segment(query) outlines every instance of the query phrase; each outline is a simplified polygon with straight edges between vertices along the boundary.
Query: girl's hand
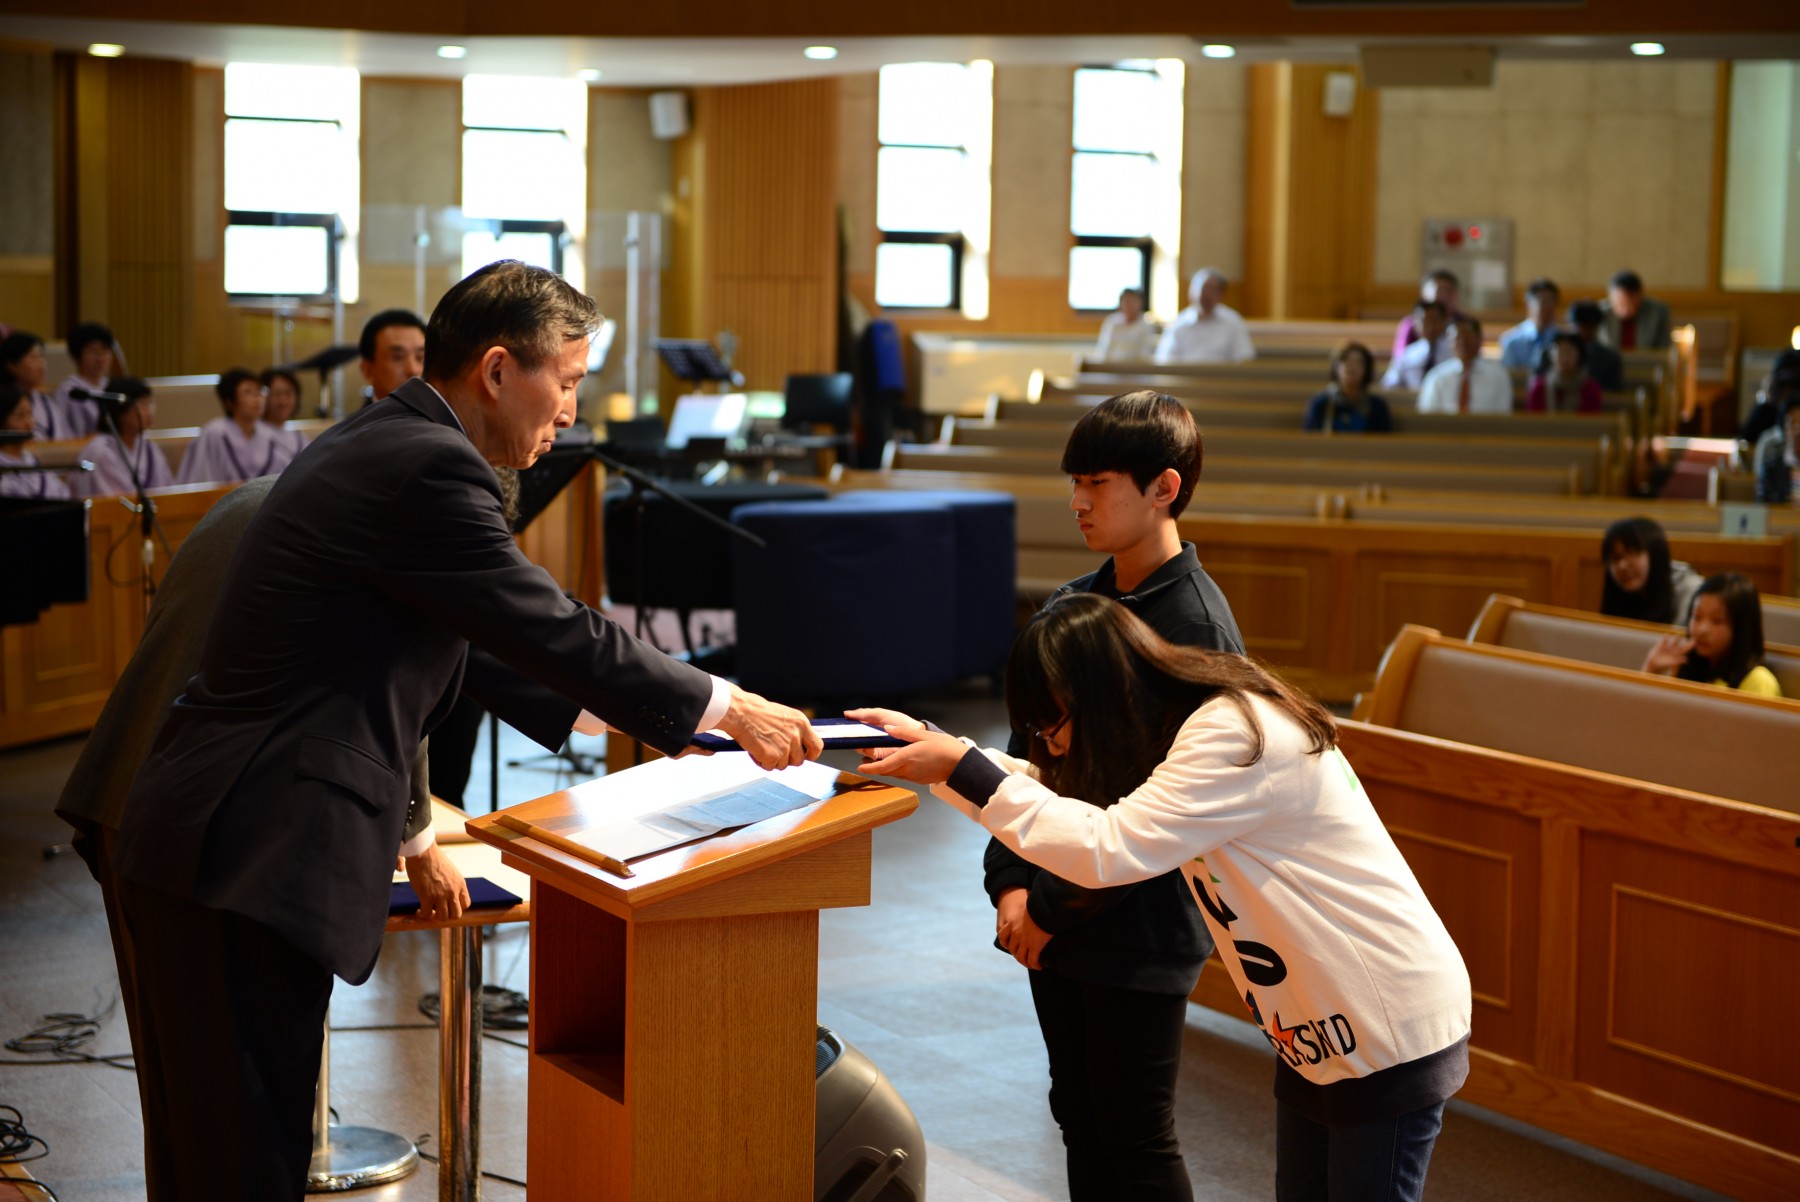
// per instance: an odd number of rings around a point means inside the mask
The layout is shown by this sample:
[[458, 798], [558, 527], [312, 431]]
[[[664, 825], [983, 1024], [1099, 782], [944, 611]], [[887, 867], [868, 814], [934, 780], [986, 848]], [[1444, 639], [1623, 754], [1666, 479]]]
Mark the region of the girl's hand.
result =
[[1052, 936], [1036, 924], [1029, 914], [1026, 903], [1028, 892], [1025, 888], [1013, 888], [1002, 894], [997, 906], [996, 934], [998, 942], [1024, 966], [1032, 970], [1042, 969], [1042, 954]]
[[1686, 636], [1672, 634], [1661, 637], [1648, 653], [1644, 666], [1645, 671], [1672, 677], [1681, 667], [1694, 646], [1694, 640]]
[[[886, 732], [905, 741], [910, 745], [896, 748], [868, 748], [862, 750], [863, 762], [859, 767], [863, 771], [917, 783], [930, 785], [945, 782], [969, 748], [960, 740], [948, 734], [930, 731], [922, 726], [907, 726], [883, 723]], [[850, 711], [849, 716], [871, 711]]]
[[843, 711], [843, 717], [879, 728], [887, 727], [924, 728], [925, 723], [901, 712], [882, 708], [860, 708]]

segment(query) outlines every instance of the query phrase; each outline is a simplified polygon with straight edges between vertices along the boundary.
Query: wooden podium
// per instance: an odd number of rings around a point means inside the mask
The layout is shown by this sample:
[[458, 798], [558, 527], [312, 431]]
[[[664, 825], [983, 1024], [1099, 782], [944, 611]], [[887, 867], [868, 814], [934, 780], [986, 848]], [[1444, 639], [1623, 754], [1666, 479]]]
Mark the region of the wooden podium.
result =
[[533, 1201], [809, 1202], [813, 1195], [818, 910], [870, 903], [871, 831], [916, 809], [915, 793], [844, 773], [833, 796], [755, 825], [637, 860], [625, 878], [554, 844], [558, 835], [610, 816], [605, 792], [647, 772], [678, 791], [687, 761], [660, 761], [470, 821], [467, 829], [532, 879], [528, 1174]]

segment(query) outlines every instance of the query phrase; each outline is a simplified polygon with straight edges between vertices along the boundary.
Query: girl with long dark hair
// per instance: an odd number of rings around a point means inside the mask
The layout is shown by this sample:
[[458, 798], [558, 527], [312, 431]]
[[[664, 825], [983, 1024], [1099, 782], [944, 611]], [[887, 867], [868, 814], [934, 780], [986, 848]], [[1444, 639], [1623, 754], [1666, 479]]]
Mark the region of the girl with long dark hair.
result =
[[1103, 597], [1077, 593], [1048, 604], [1020, 634], [1009, 662], [1007, 694], [1013, 725], [1033, 733], [1027, 761], [980, 749], [891, 711], [857, 711], [910, 743], [867, 753], [871, 772], [929, 784], [1020, 854], [1078, 885], [1097, 889], [1182, 869], [1247, 1009], [1276, 1052], [1276, 1193], [1280, 1200], [1419, 1199], [1445, 1102], [1467, 1078], [1470, 987], [1461, 956], [1336, 746], [1335, 724], [1323, 709], [1246, 658], [1169, 645], [1119, 604]]
[[1602, 559], [1606, 569], [1600, 612], [1605, 615], [1666, 624], [1684, 624], [1702, 579], [1687, 563], [1672, 560], [1666, 535], [1659, 524], [1647, 517], [1633, 517], [1614, 522], [1603, 535]]
[[1644, 666], [1646, 671], [1701, 683], [1715, 684], [1760, 696], [1781, 697], [1780, 685], [1763, 661], [1765, 650], [1759, 594], [1753, 582], [1740, 573], [1730, 572], [1708, 577], [1697, 591], [1686, 637], [1674, 634], [1663, 637], [1649, 653]]

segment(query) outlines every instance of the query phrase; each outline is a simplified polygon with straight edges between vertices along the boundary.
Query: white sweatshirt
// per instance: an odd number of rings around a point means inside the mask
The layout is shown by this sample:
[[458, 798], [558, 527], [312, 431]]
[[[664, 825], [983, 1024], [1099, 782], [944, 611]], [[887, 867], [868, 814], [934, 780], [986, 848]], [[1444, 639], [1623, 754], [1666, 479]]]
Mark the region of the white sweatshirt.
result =
[[1266, 738], [1263, 759], [1244, 769], [1255, 735], [1237, 704], [1220, 697], [1203, 704], [1182, 726], [1166, 759], [1138, 789], [1108, 808], [1057, 796], [1037, 780], [1030, 765], [992, 750], [967, 755], [939, 795], [973, 815], [1005, 846], [1075, 884], [1093, 888], [1145, 880], [1181, 866], [1207, 919], [1226, 967], [1287, 1072], [1277, 1071], [1277, 1096], [1323, 1123], [1361, 1122], [1391, 1117], [1449, 1097], [1466, 1077], [1471, 1008], [1469, 980], [1461, 955], [1374, 811], [1347, 759], [1336, 749], [1310, 756], [1303, 728], [1261, 697], [1248, 699]]

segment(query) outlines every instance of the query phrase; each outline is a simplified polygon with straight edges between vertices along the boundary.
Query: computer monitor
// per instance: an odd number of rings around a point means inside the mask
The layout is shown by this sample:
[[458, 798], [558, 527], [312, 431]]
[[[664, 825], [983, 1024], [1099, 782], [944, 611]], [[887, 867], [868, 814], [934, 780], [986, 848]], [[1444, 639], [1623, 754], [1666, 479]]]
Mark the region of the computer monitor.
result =
[[666, 442], [670, 448], [685, 448], [690, 439], [734, 439], [740, 437], [747, 419], [747, 397], [741, 393], [723, 394], [691, 394], [678, 398], [668, 430]]
[[786, 378], [786, 403], [783, 426], [808, 429], [817, 425], [828, 425], [840, 431], [848, 428], [850, 407], [854, 378], [850, 373], [826, 373], [822, 374], [792, 374]]

